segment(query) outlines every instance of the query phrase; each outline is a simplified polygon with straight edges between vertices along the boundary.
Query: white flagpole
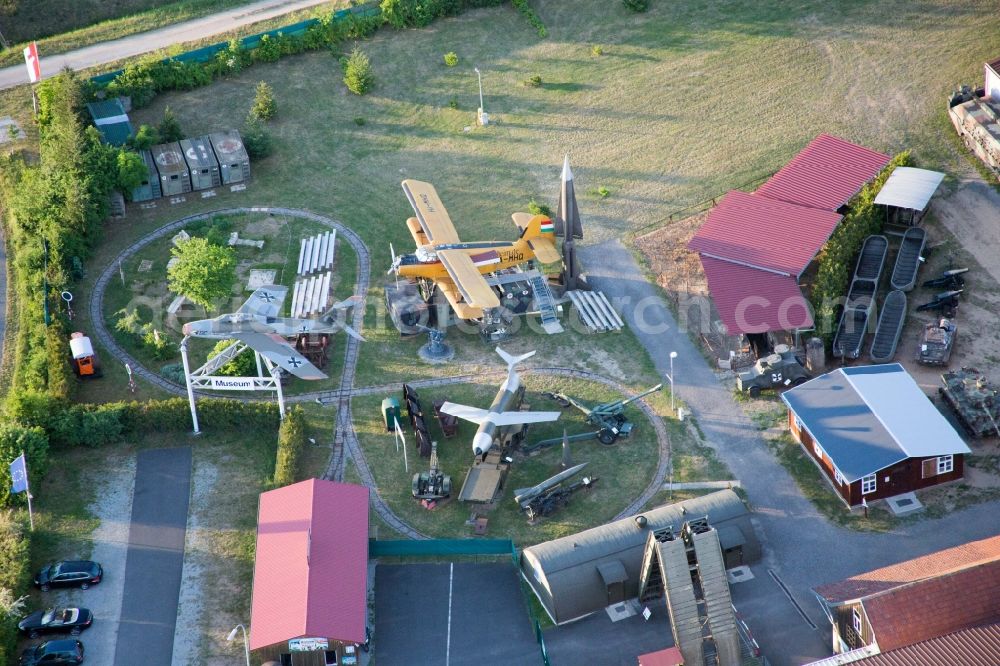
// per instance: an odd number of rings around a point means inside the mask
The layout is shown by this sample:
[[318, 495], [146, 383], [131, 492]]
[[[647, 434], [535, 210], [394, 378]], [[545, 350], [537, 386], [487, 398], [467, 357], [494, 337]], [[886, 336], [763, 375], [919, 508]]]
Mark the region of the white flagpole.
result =
[[31, 532], [34, 528], [33, 519], [33, 514], [31, 501], [32, 497], [30, 490], [30, 485], [28, 475], [26, 454], [25, 456], [23, 449], [21, 455], [24, 461], [25, 481], [26, 491], [29, 514], [29, 520]]

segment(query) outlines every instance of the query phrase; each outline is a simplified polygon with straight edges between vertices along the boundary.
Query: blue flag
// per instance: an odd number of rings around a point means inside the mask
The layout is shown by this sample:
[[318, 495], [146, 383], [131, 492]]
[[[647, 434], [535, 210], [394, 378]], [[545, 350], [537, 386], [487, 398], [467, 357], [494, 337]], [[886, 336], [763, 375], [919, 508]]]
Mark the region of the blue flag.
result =
[[24, 492], [28, 490], [28, 481], [25, 457], [23, 453], [10, 464], [10, 473], [12, 481], [12, 486], [11, 493], [14, 494]]

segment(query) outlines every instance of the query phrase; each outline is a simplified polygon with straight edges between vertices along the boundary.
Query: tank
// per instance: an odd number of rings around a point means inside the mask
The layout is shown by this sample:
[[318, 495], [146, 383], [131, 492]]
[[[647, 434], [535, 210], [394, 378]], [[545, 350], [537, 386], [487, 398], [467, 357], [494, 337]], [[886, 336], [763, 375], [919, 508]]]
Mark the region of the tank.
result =
[[752, 397], [760, 396], [761, 390], [798, 385], [808, 380], [809, 376], [805, 369], [799, 362], [790, 348], [786, 345], [777, 345], [774, 353], [760, 359], [748, 370], [739, 373], [737, 377], [737, 389], [742, 392], [746, 392]]
[[957, 327], [953, 321], [947, 318], [942, 318], [938, 321], [926, 324], [923, 331], [916, 355], [916, 359], [919, 363], [927, 365], [938, 365], [947, 366], [957, 337]]
[[982, 89], [973, 91], [969, 86], [963, 86], [948, 99], [948, 115], [966, 147], [976, 155], [999, 180], [1000, 178], [1000, 116], [997, 109], [984, 94]]
[[1000, 435], [1000, 426], [997, 421], [1000, 416], [1000, 401], [996, 387], [974, 367], [964, 367], [959, 370], [942, 373], [943, 386], [938, 390], [947, 405], [954, 411], [958, 419], [971, 436], [978, 438]]

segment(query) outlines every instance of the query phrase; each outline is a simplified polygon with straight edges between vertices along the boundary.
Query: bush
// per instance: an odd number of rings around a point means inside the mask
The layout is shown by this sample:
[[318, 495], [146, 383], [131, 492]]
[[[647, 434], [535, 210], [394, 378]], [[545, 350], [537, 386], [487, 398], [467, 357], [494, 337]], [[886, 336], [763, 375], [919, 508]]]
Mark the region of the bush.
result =
[[459, 63], [459, 58], [455, 52], [447, 52], [443, 57], [445, 65], [449, 67], [454, 67]]
[[262, 121], [270, 120], [276, 112], [276, 103], [273, 94], [272, 88], [265, 81], [261, 81], [257, 84], [254, 102], [250, 110], [250, 116]]
[[160, 375], [169, 381], [179, 384], [184, 385], [186, 382], [182, 363], [173, 363], [162, 366], [160, 370]]
[[591, 48], [591, 54], [594, 56], [599, 56], [603, 55], [604, 51], [603, 46], [599, 45], [593, 45]]
[[649, 0], [623, 0], [623, 3], [626, 8], [637, 13], [642, 13], [647, 11], [649, 7]]
[[597, 193], [600, 198], [607, 198], [610, 194], [610, 190], [606, 187], [602, 186], [597, 189]]
[[275, 469], [273, 482], [276, 487], [285, 486], [298, 481], [301, 454], [305, 448], [307, 440], [305, 416], [303, 410], [298, 406], [287, 411], [286, 415], [279, 428]]
[[251, 53], [251, 57], [256, 60], [263, 62], [273, 62], [278, 60], [282, 55], [282, 48], [279, 40], [273, 38], [269, 35], [263, 35], [258, 46]]
[[[256, 376], [257, 367], [254, 353], [249, 349], [244, 349], [243, 351], [220, 367], [215, 373], [218, 375], [239, 377]], [[211, 360], [217, 356], [223, 351], [233, 344], [237, 340], [220, 340], [208, 354], [207, 360]]]
[[145, 124], [141, 124], [136, 134], [129, 141], [130, 145], [137, 150], [149, 149], [151, 146], [161, 143], [157, 129]]
[[48, 436], [43, 428], [36, 426], [23, 426], [13, 423], [0, 424], [0, 459], [3, 463], [0, 467], [0, 508], [7, 508], [15, 506], [26, 506], [26, 499], [24, 493], [14, 495], [10, 493], [12, 483], [8, 464], [24, 453], [27, 459], [29, 483], [33, 483], [38, 488], [47, 468], [49, 447]]
[[354, 123], [358, 126], [364, 126], [366, 123], [366, 119], [363, 117], [355, 117], [354, 119]]
[[173, 142], [178, 141], [185, 137], [179, 122], [168, 105], [164, 110], [163, 118], [158, 127], [158, 132], [161, 142]]
[[512, 0], [514, 6], [528, 21], [530, 25], [535, 28], [539, 37], [544, 38], [548, 35], [547, 29], [540, 19], [535, 13], [526, 0]]
[[369, 59], [359, 48], [355, 47], [350, 56], [342, 61], [344, 76], [343, 80], [348, 89], [355, 94], [362, 95], [368, 92], [374, 84], [374, 77]]
[[270, 155], [273, 149], [271, 138], [263, 123], [259, 119], [248, 116], [241, 133], [244, 145], [250, 158], [257, 160], [265, 158]]
[[27, 593], [31, 578], [30, 559], [30, 536], [25, 519], [10, 511], [1, 511], [0, 516], [0, 664], [15, 663], [16, 645], [19, 637], [17, 631], [16, 624], [22, 614], [23, 598]]
[[531, 87], [540, 87], [542, 84], [542, 78], [538, 75], [533, 75], [524, 81], [524, 85]]
[[538, 204], [535, 200], [531, 200], [528, 204], [528, 211], [533, 215], [544, 215], [548, 217], [552, 216], [551, 208], [547, 205], [542, 204]]

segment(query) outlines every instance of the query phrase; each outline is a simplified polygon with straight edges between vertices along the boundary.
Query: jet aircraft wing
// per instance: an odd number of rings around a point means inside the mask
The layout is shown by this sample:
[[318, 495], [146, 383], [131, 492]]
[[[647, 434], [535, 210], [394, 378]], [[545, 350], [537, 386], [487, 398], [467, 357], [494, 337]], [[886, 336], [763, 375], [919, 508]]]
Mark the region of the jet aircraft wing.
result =
[[415, 180], [407, 179], [402, 182], [403, 189], [416, 215], [418, 221], [425, 234], [432, 244], [448, 244], [460, 242], [458, 234], [448, 214], [433, 185], [429, 183]]
[[277, 317], [281, 311], [284, 300], [287, 294], [288, 288], [284, 286], [268, 285], [259, 288], [251, 295], [237, 311], [237, 313], [259, 315], [267, 317]]
[[483, 423], [489, 414], [487, 410], [449, 402], [445, 402], [440, 408], [441, 412], [479, 425]]
[[499, 299], [478, 269], [470, 256], [462, 250], [455, 249], [449, 250], [437, 250], [437, 256], [467, 303], [473, 307], [486, 309], [500, 306]]
[[241, 332], [233, 335], [234, 336], [278, 366], [303, 379], [309, 380], [324, 379], [328, 376], [317, 368], [297, 351], [278, 336], [254, 332]]
[[492, 419], [492, 422], [498, 426], [505, 426], [556, 421], [561, 415], [560, 411], [547, 412], [519, 411], [514, 410], [501, 413]]

